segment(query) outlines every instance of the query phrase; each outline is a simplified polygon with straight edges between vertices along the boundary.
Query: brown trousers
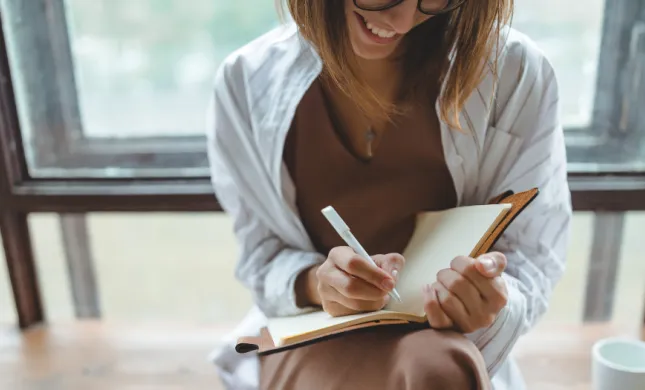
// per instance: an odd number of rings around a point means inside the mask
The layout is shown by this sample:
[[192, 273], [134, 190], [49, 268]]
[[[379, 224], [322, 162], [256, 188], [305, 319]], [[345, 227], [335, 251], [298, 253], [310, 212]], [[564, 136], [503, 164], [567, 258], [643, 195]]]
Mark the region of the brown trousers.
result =
[[405, 390], [488, 390], [492, 388], [483, 358], [475, 345], [462, 335], [452, 332], [427, 329], [411, 331], [403, 328], [375, 328], [360, 332], [346, 335], [292, 350], [261, 357], [260, 389], [265, 390]]

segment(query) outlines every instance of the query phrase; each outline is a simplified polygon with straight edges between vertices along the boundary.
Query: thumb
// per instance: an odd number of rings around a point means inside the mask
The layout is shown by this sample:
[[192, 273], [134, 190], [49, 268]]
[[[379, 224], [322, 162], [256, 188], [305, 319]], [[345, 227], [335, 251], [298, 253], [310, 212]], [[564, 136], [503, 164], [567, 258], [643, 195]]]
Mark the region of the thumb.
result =
[[481, 274], [486, 277], [490, 278], [494, 278], [501, 275], [505, 269], [507, 264], [507, 260], [505, 256], [501, 253], [497, 252], [492, 252], [483, 255], [478, 258], [476, 263], [476, 267]]

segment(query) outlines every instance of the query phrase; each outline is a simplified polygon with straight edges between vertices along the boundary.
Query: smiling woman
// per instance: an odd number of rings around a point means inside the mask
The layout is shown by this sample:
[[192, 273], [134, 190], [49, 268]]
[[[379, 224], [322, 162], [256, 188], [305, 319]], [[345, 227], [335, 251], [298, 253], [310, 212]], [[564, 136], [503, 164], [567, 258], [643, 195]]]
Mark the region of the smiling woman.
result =
[[[447, 13], [461, 6], [465, 0], [420, 0], [418, 3], [418, 10], [429, 17]], [[354, 0], [355, 6], [363, 11], [385, 11], [401, 4], [404, 0]], [[361, 19], [368, 30], [378, 37], [382, 38], [386, 38], [386, 40], [379, 40], [373, 37], [377, 42], [385, 44], [393, 42], [387, 40], [388, 39], [398, 38], [402, 35], [393, 30], [381, 29], [370, 22], [360, 14], [355, 14]], [[415, 21], [417, 25], [428, 19], [419, 14], [419, 20]]]
[[[513, 0], [484, 3], [440, 0], [436, 1], [395, 1], [367, 0], [347, 1], [341, 0], [310, 4], [306, 8], [297, 0], [287, 0], [288, 7], [303, 36], [313, 44], [325, 64], [325, 72], [358, 106], [365, 115], [387, 120], [400, 109], [400, 102], [394, 103], [394, 96], [400, 96], [406, 101], [437, 89], [442, 83], [446, 83], [444, 92], [441, 97], [440, 118], [459, 128], [457, 115], [467, 98], [481, 79], [500, 28], [508, 21], [513, 9]], [[365, 79], [361, 61], [384, 59], [391, 56], [398, 56], [405, 71], [397, 88], [386, 93], [376, 90]], [[450, 73], [447, 60], [449, 51], [453, 51], [454, 59]], [[348, 55], [350, 45], [357, 56]], [[469, 53], [468, 58], [458, 53]]]
[[[385, 328], [261, 357], [259, 373], [244, 369], [256, 367], [226, 344], [216, 355], [216, 361], [232, 389], [241, 387], [244, 380], [263, 389], [421, 388], [464, 389], [518, 389], [524, 387], [514, 360], [508, 357], [520, 335], [526, 333], [545, 311], [551, 290], [562, 274], [571, 214], [563, 130], [558, 106], [560, 95], [553, 67], [531, 39], [506, 25], [512, 10], [512, 0], [491, 0], [433, 3], [419, 1], [365, 2], [350, 0], [287, 0], [294, 22], [265, 34], [229, 56], [217, 72], [208, 140], [212, 184], [223, 208], [232, 218], [241, 249], [236, 276], [251, 290], [258, 308], [242, 326], [241, 334], [253, 334], [266, 324], [266, 317], [290, 316], [321, 309], [332, 317], [382, 309], [407, 260], [402, 256], [416, 228], [416, 217], [421, 212], [486, 203], [501, 193], [539, 188], [541, 194], [526, 214], [519, 216], [490, 252], [474, 258], [463, 256], [447, 260], [438, 275], [428, 275], [422, 292], [429, 329]], [[330, 228], [320, 211], [330, 204], [339, 212], [377, 264], [354, 254]]]
[[[219, 186], [228, 186], [231, 164], [214, 164], [214, 172], [209, 171], [203, 125], [203, 112], [213, 91], [213, 69], [220, 67], [229, 85], [220, 82], [216, 91], [219, 128], [237, 129], [225, 122], [223, 106], [255, 115], [253, 123], [263, 125], [254, 135], [273, 136], [256, 140], [228, 138], [236, 147], [253, 145], [264, 160], [246, 158], [275, 176], [235, 182], [258, 184], [262, 192], [246, 189], [247, 198], [224, 190], [222, 198], [236, 220], [250, 215], [249, 224], [237, 223], [245, 251], [237, 273], [268, 313], [288, 311], [294, 298], [295, 268], [273, 266], [322, 261], [317, 248], [307, 245], [307, 235], [290, 212], [302, 206], [305, 215], [318, 216], [317, 201], [310, 204], [300, 195], [297, 205], [284, 172], [279, 134], [290, 133], [290, 174], [307, 179], [313, 165], [301, 163], [302, 149], [292, 145], [311, 144], [306, 137], [324, 135], [326, 145], [335, 147], [336, 153], [319, 155], [318, 174], [346, 173], [350, 184], [358, 182], [390, 194], [415, 194], [419, 198], [405, 206], [428, 207], [425, 202], [446, 202], [482, 200], [485, 186], [470, 187], [478, 182], [473, 155], [488, 164], [495, 160], [472, 144], [450, 144], [466, 135], [448, 131], [432, 109], [410, 110], [407, 120], [420, 126], [400, 126], [389, 132], [359, 121], [353, 138], [342, 134], [342, 123], [365, 119], [346, 110], [364, 99], [384, 98], [366, 93], [358, 100], [348, 99], [340, 84], [323, 72], [316, 50], [305, 44], [302, 52], [294, 47], [303, 41], [292, 26], [263, 35], [278, 23], [270, 0], [229, 1], [185, 0], [0, 0], [0, 80], [0, 153], [0, 223], [20, 326], [28, 326], [43, 321], [43, 304], [55, 311], [50, 301], [40, 302], [31, 245], [30, 230], [26, 214], [40, 212], [71, 213], [102, 211], [207, 211], [218, 207], [208, 181], [211, 174]], [[638, 109], [644, 100], [645, 58], [645, 0], [518, 0], [512, 26], [531, 37], [550, 60], [558, 76], [561, 122], [566, 127], [568, 168], [576, 209], [620, 211], [643, 207], [645, 155], [645, 110]], [[623, 220], [622, 213], [601, 213], [589, 227], [595, 229], [586, 318], [607, 319], [611, 313], [612, 273], [619, 257]], [[369, 34], [398, 32], [403, 17], [416, 6], [413, 18], [433, 17], [395, 40], [396, 47], [422, 30], [447, 19], [448, 15], [427, 16], [431, 2], [415, 0], [387, 1], [388, 10], [368, 11], [367, 1], [343, 3], [335, 12], [344, 21], [347, 10], [362, 16], [354, 25], [369, 21]], [[367, 177], [362, 172], [378, 164], [421, 161], [419, 152], [431, 142], [436, 148], [415, 175], [438, 166], [432, 186], [458, 189], [441, 200], [422, 196], [429, 188], [402, 190], [372, 180], [383, 172]], [[254, 44], [236, 54], [253, 52], [283, 56], [283, 68], [254, 79], [257, 95], [235, 95], [249, 92], [238, 85], [249, 78], [235, 66], [233, 52], [260, 36]], [[396, 201], [371, 198], [378, 206], [367, 210], [339, 183], [319, 189], [347, 195], [347, 209], [360, 224], [366, 217], [396, 220]], [[516, 153], [528, 129], [509, 121], [490, 127], [494, 139], [481, 138], [478, 145]], [[70, 248], [89, 248], [82, 215], [64, 216], [60, 229]], [[69, 269], [76, 275], [71, 284], [90, 279], [82, 277], [93, 257], [80, 250], [68, 251]], [[397, 171], [386, 165], [391, 182], [413, 182], [409, 170]], [[377, 86], [386, 91], [399, 83], [397, 73], [388, 70]], [[396, 136], [403, 132], [420, 136], [412, 147], [390, 159], [387, 150], [397, 152], [411, 139]], [[316, 116], [290, 99], [291, 93], [300, 94], [316, 108]], [[237, 373], [237, 356], [225, 355], [224, 367]], [[303, 125], [290, 132], [286, 124], [295, 112]], [[317, 194], [316, 188], [301, 181], [299, 194]], [[265, 206], [252, 205], [258, 193], [274, 201]], [[484, 171], [501, 175], [511, 160], [499, 167], [488, 165]], [[340, 24], [330, 37], [338, 40], [350, 25]], [[154, 260], [145, 270], [146, 277], [157, 280]], [[377, 231], [369, 242], [391, 247], [391, 240], [379, 240]], [[367, 81], [375, 76], [361, 66], [355, 71]], [[430, 139], [424, 130], [436, 125], [443, 130]], [[327, 130], [319, 133], [303, 131], [312, 123]], [[330, 165], [349, 162], [353, 169], [329, 169]], [[459, 13], [467, 3], [447, 2]], [[468, 130], [471, 117], [463, 116], [459, 122]], [[503, 97], [515, 90], [511, 87], [498, 89]], [[405, 113], [389, 115], [395, 125]], [[561, 302], [569, 316], [578, 311]], [[478, 105], [478, 91], [474, 89], [471, 103]], [[422, 86], [436, 78], [426, 78], [413, 86]], [[406, 232], [390, 222], [391, 231]], [[450, 149], [440, 157], [446, 139]], [[446, 163], [454, 180], [440, 166]], [[178, 221], [172, 221], [168, 229], [176, 229]], [[232, 106], [254, 102], [252, 107]], [[73, 291], [90, 291], [75, 285]], [[620, 266], [631, 275], [634, 269]], [[288, 63], [297, 56], [302, 62]], [[319, 191], [322, 200], [330, 195]], [[319, 3], [340, 4], [339, 0]]]

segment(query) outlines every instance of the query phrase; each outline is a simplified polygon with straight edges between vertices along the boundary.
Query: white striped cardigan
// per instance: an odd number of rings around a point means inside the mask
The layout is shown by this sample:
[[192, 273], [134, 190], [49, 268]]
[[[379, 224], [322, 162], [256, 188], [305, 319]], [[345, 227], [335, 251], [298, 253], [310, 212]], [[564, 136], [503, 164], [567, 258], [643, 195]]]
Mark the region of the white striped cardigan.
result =
[[[560, 121], [558, 88], [553, 68], [543, 54], [529, 38], [510, 28], [505, 28], [499, 51], [498, 81], [495, 85], [492, 69], [467, 102], [459, 119], [469, 132], [458, 132], [441, 123], [444, 154], [457, 192], [459, 205], [480, 204], [507, 190], [520, 191], [538, 186], [540, 195], [503, 235], [494, 248], [506, 254], [509, 264], [504, 276], [509, 288], [509, 301], [492, 326], [467, 335], [481, 349], [496, 390], [522, 390], [524, 386], [521, 375], [509, 353], [519, 337], [531, 329], [547, 308], [552, 289], [563, 273], [571, 213], [570, 194], [567, 182], [566, 156], [562, 125]], [[282, 161], [284, 141], [300, 99], [322, 69], [320, 58], [291, 23], [269, 32], [231, 54], [218, 69], [208, 120], [208, 147], [213, 187], [221, 205], [232, 219], [240, 248], [236, 277], [251, 290], [256, 304], [247, 317], [213, 354], [213, 359], [228, 389], [256, 389], [258, 385], [258, 360], [254, 355], [239, 355], [232, 349], [237, 336], [256, 333], [269, 316], [287, 316], [310, 310], [296, 307], [293, 282], [300, 271], [324, 260], [314, 249], [297, 215], [294, 186]]]

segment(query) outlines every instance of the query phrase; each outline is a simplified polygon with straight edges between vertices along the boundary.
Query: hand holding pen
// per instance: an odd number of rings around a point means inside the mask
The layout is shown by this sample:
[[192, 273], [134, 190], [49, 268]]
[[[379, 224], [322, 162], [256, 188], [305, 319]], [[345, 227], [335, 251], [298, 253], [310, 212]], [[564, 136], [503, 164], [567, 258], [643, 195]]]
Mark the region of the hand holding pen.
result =
[[404, 265], [404, 258], [398, 254], [392, 254], [369, 256], [352, 235], [344, 223], [331, 208], [326, 208], [323, 212], [349, 246], [338, 247], [331, 250], [325, 262], [317, 269], [316, 274], [318, 281], [318, 290], [324, 310], [334, 316], [338, 316], [382, 309], [390, 301], [390, 295], [399, 300], [395, 287], [398, 273]]

